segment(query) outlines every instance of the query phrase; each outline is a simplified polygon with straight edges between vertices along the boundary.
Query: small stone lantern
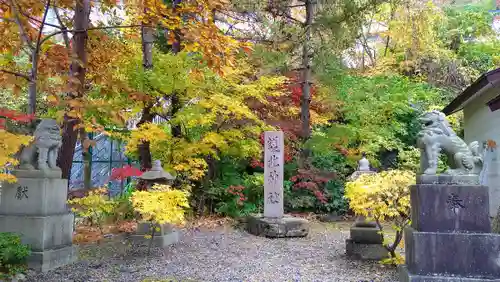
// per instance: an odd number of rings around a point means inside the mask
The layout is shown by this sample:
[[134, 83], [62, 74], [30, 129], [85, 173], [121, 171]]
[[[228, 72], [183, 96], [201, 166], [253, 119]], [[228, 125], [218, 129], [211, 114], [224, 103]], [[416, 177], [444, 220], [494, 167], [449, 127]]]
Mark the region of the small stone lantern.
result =
[[169, 173], [163, 170], [163, 168], [160, 160], [156, 160], [153, 165], [153, 166], [150, 170], [145, 172], [140, 176], [138, 178], [146, 182], [147, 188], [149, 189], [155, 184], [171, 184], [172, 182], [175, 178]]
[[[159, 225], [153, 228], [158, 229], [158, 231], [153, 231], [159, 233], [151, 239], [146, 239], [146, 235], [151, 235], [151, 227], [149, 223], [145, 222], [138, 223], [137, 231], [128, 238], [135, 244], [144, 245], [149, 245], [150, 240], [153, 240], [153, 244], [157, 247], [163, 248], [169, 245], [177, 243], [179, 240], [179, 233], [172, 225], [168, 224]], [[156, 160], [150, 170], [145, 172], [138, 178], [146, 182], [146, 186], [148, 190], [155, 184], [171, 184], [175, 177], [163, 170], [160, 160]]]
[[[358, 216], [350, 230], [350, 238], [346, 240], [346, 255], [351, 258], [365, 260], [379, 260], [388, 257], [388, 252], [382, 244], [383, 242], [383, 238], [380, 233], [376, 223], [367, 221], [364, 216]], [[363, 153], [362, 158], [358, 163], [358, 169], [349, 177], [349, 181], [353, 181], [360, 177], [363, 174], [371, 174], [376, 173], [370, 169], [370, 165], [365, 153]]]

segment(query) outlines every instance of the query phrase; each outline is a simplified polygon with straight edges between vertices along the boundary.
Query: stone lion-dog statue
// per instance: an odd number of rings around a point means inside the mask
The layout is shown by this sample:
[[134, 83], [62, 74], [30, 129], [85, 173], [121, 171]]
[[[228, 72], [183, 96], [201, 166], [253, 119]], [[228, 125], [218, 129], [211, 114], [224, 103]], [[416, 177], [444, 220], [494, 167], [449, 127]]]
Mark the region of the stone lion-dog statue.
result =
[[481, 156], [479, 154], [479, 143], [475, 140], [468, 145], [459, 137], [455, 133], [443, 113], [438, 111], [431, 111], [423, 114], [419, 119], [422, 128], [417, 137], [417, 145], [421, 152], [421, 172], [428, 175], [437, 173], [439, 156], [441, 152], [447, 156], [449, 169], [444, 174], [455, 175], [478, 175], [481, 171], [483, 164]]
[[48, 170], [60, 171], [60, 168], [56, 164], [59, 149], [62, 144], [62, 137], [60, 133], [60, 129], [56, 121], [52, 119], [42, 119], [36, 128], [34, 135], [34, 139], [30, 145], [22, 148], [19, 157], [19, 169], [50, 171]]

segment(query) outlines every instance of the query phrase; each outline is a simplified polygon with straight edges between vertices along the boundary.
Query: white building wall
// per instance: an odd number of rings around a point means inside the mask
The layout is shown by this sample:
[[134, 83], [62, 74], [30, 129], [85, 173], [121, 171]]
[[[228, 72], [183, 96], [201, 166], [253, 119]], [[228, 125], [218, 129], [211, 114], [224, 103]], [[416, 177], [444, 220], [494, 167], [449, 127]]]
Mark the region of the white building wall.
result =
[[[485, 142], [488, 140], [494, 140], [500, 147], [500, 110], [492, 112], [486, 104], [486, 103], [500, 94], [500, 87], [496, 87], [488, 90], [479, 97], [475, 99], [469, 104], [464, 107], [464, 138], [467, 144], [473, 141]], [[499, 148], [491, 153], [491, 157], [485, 167], [484, 175], [485, 185], [489, 186], [490, 192], [490, 215], [494, 217], [500, 205], [500, 161]]]

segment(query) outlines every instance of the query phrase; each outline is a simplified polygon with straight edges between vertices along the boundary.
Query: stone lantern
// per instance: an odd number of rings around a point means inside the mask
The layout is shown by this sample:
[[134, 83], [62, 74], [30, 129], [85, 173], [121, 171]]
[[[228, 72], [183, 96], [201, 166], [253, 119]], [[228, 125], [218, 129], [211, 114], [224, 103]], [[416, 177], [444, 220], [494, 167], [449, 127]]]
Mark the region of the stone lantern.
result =
[[[152, 232], [150, 224], [146, 222], [138, 223], [137, 231], [132, 235], [129, 238], [133, 243], [141, 245], [148, 245], [150, 240], [153, 240], [153, 245], [162, 248], [175, 243], [179, 242], [179, 234], [171, 224], [165, 224], [156, 226], [155, 230], [159, 229], [159, 231], [155, 231], [154, 239], [146, 239], [146, 235], [151, 235]], [[138, 178], [146, 182], [148, 190], [155, 184], [171, 184], [176, 178], [169, 173], [163, 170], [160, 160], [156, 160], [150, 170], [145, 172]]]
[[146, 182], [147, 187], [150, 188], [155, 184], [171, 184], [175, 178], [169, 173], [163, 170], [163, 168], [160, 160], [156, 160], [155, 162], [154, 160], [153, 166], [150, 170], [145, 172], [140, 176], [138, 178]]
[[[388, 257], [388, 252], [382, 244], [383, 243], [383, 239], [382, 235], [378, 233], [379, 229], [375, 222], [366, 221], [366, 218], [362, 216], [358, 216], [352, 227], [350, 229], [350, 239], [346, 239], [346, 255], [354, 259], [371, 260], [379, 260]], [[362, 175], [365, 174], [371, 174], [376, 173], [370, 169], [370, 165], [365, 153], [363, 153], [362, 158], [358, 163], [358, 169], [349, 177], [349, 181], [354, 181]]]

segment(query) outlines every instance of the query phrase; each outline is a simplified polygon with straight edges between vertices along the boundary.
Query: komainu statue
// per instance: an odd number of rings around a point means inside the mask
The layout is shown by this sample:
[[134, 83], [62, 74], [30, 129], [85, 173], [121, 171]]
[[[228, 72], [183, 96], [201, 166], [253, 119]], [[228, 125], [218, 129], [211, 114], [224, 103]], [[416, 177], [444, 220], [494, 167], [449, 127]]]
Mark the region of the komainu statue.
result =
[[34, 170], [61, 170], [56, 165], [57, 158], [59, 149], [62, 144], [62, 138], [60, 133], [60, 129], [56, 121], [52, 119], [42, 119], [36, 128], [33, 141], [29, 146], [25, 147], [21, 150], [19, 160], [21, 169]]
[[479, 154], [479, 144], [476, 140], [468, 145], [453, 131], [444, 114], [438, 111], [431, 111], [422, 115], [419, 119], [422, 125], [422, 129], [418, 134], [417, 145], [421, 151], [421, 172], [424, 174], [436, 174], [438, 166], [439, 156], [441, 152], [447, 156], [449, 169], [444, 173], [452, 175], [479, 175], [483, 164], [481, 156]]

